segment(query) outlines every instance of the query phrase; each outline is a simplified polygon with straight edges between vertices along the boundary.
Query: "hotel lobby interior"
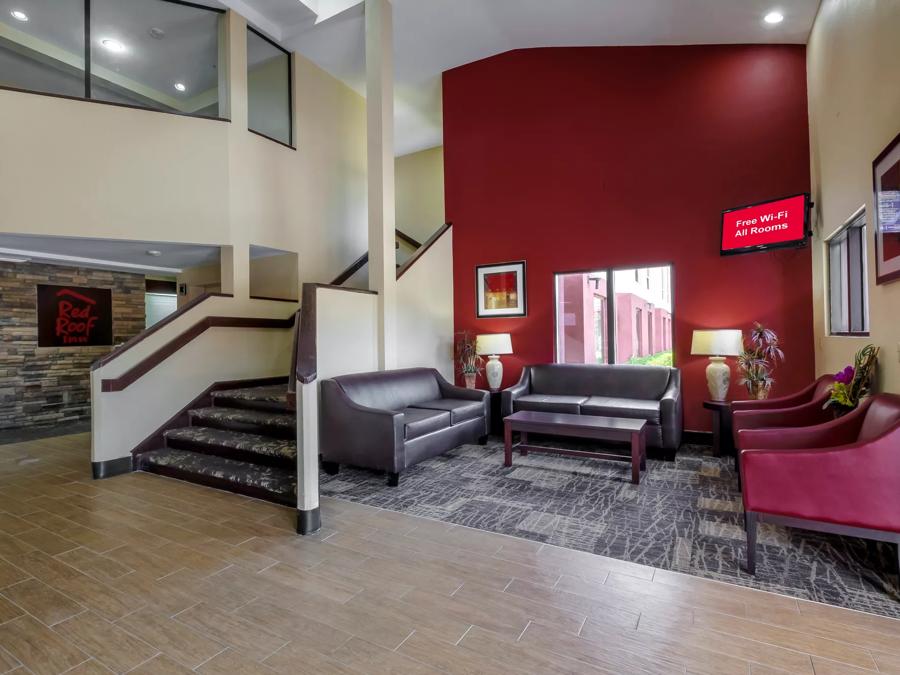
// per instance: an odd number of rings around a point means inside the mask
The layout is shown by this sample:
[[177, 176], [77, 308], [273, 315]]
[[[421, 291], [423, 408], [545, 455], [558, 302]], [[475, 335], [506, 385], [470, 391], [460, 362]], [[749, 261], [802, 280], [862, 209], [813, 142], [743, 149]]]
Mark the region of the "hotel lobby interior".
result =
[[521, 673], [900, 674], [900, 0], [0, 0], [0, 674]]

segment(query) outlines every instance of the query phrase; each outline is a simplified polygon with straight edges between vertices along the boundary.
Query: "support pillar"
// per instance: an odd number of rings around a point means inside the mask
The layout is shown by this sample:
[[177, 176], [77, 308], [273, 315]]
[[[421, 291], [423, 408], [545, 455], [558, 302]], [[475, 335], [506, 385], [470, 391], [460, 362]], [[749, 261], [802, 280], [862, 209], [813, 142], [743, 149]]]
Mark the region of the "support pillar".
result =
[[369, 288], [378, 293], [379, 344], [378, 348], [380, 369], [396, 368], [396, 274], [393, 98], [393, 43], [392, 6], [390, 0], [365, 0], [365, 36], [367, 81], [366, 94], [367, 116], [367, 150], [369, 242]]

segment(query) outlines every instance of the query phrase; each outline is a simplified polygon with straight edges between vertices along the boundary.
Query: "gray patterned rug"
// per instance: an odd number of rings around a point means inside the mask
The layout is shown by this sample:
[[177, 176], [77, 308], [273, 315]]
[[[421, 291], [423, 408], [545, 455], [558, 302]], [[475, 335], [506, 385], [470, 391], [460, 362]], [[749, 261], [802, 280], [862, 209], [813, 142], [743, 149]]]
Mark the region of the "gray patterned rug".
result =
[[321, 475], [321, 494], [332, 497], [528, 539], [854, 609], [900, 618], [900, 604], [895, 549], [854, 539], [761, 524], [757, 576], [750, 576], [740, 568], [745, 556], [741, 499], [731, 457], [715, 458], [706, 446], [683, 446], [674, 463], [650, 459], [639, 486], [630, 483], [630, 466], [624, 463], [539, 454], [515, 455], [513, 468], [502, 467], [502, 444], [492, 443], [487, 446], [468, 445], [419, 464], [402, 474], [399, 488], [387, 488], [383, 474], [343, 466], [338, 476]]

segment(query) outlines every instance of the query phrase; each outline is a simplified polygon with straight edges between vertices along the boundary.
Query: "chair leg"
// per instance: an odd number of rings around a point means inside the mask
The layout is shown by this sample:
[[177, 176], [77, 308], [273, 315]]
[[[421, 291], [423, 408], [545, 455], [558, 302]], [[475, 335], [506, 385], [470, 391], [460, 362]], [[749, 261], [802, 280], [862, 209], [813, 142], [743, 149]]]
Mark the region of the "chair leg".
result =
[[478, 444], [483, 446], [487, 444], [489, 436], [487, 434], [480, 436], [478, 439]]
[[756, 513], [752, 512], [745, 512], [745, 523], [747, 539], [747, 563], [746, 568], [748, 573], [755, 576], [756, 568], [757, 529], [758, 521], [758, 517]]
[[397, 487], [399, 484], [399, 480], [400, 476], [399, 472], [388, 472], [388, 480], [387, 485], [391, 487]]
[[334, 462], [322, 460], [321, 463], [322, 470], [329, 475], [336, 475], [339, 473], [340, 465], [338, 462]]

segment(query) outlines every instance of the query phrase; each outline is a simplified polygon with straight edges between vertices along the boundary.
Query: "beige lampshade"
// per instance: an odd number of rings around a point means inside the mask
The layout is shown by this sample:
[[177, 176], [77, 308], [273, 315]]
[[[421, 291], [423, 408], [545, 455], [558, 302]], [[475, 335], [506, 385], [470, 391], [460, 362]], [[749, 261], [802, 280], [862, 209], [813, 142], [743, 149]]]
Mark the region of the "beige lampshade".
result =
[[724, 329], [720, 330], [694, 330], [691, 349], [691, 355], [724, 356], [737, 356], [742, 352], [743, 348], [742, 332], [739, 330]]
[[476, 336], [476, 352], [480, 355], [504, 355], [513, 353], [510, 334], [485, 334]]

